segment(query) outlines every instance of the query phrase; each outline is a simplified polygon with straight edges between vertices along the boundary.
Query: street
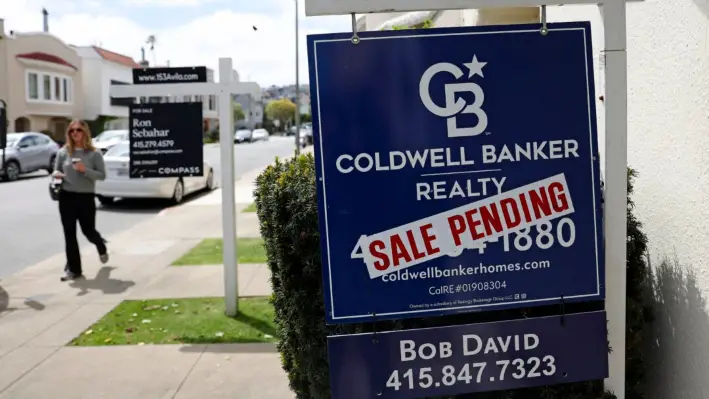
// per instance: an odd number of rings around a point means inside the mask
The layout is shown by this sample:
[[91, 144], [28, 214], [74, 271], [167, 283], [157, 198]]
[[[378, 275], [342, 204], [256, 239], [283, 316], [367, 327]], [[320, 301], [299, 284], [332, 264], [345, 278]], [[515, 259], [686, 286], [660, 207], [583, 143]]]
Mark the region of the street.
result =
[[[14, 182], [0, 182], [0, 271], [0, 278], [6, 277], [12, 274], [64, 250], [64, 241], [56, 202], [51, 201], [48, 190], [48, 178], [46, 172], [38, 172]], [[97, 228], [102, 235], [110, 240], [110, 236], [133, 226], [156, 215], [170, 205], [166, 201], [156, 200], [124, 200], [110, 206], [98, 206], [97, 219]], [[271, 137], [270, 141], [235, 145], [235, 175], [237, 180], [246, 172], [269, 165], [276, 156], [282, 157], [293, 154], [294, 145], [292, 137]], [[214, 167], [216, 185], [221, 186], [220, 148], [218, 144], [209, 144], [204, 146], [204, 159]], [[80, 232], [79, 241], [82, 246], [89, 244]], [[189, 202], [194, 197], [188, 197], [184, 202]]]

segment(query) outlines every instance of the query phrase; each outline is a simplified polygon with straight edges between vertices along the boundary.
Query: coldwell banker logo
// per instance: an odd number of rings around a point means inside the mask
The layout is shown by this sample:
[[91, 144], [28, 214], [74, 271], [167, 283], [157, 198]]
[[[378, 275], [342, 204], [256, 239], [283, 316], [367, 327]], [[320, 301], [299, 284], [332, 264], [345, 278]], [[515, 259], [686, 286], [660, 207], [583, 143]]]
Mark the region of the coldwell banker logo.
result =
[[[445, 94], [445, 106], [441, 107], [434, 102], [430, 95], [430, 86], [432, 78], [439, 73], [446, 72], [454, 76], [456, 80], [460, 80], [465, 74], [456, 64], [441, 62], [431, 66], [423, 73], [419, 85], [419, 92], [422, 103], [432, 113], [447, 120], [448, 137], [469, 137], [479, 135], [485, 131], [488, 121], [487, 116], [482, 108], [484, 100], [484, 92], [479, 85], [471, 81], [445, 84], [444, 88]], [[488, 63], [479, 61], [475, 55], [471, 62], [463, 64], [469, 71], [466, 79], [471, 79], [476, 75], [483, 77], [482, 68]], [[475, 114], [478, 119], [477, 125], [472, 127], [457, 127], [457, 118], [458, 114]], [[473, 104], [469, 104], [462, 98], [456, 98], [456, 93], [471, 92], [474, 96]]]

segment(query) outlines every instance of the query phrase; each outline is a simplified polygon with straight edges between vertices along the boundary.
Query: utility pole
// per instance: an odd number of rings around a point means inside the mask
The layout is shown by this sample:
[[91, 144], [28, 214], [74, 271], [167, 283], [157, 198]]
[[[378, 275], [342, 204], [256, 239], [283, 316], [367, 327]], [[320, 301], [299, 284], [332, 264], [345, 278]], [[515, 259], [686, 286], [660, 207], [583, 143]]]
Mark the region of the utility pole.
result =
[[295, 83], [295, 154], [300, 155], [300, 114], [299, 110], [300, 106], [300, 98], [299, 75], [299, 29], [298, 0], [295, 0], [295, 54], [295, 76], [296, 74]]

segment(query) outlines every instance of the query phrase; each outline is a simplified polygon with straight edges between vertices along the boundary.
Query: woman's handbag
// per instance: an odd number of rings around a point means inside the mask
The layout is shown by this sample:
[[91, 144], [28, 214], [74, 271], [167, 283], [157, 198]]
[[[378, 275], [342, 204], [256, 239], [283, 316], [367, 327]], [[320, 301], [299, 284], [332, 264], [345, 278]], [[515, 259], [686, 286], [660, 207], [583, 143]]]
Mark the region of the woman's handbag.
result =
[[63, 177], [53, 176], [50, 179], [49, 187], [49, 191], [51, 199], [54, 201], [58, 201], [62, 186], [63, 182]]

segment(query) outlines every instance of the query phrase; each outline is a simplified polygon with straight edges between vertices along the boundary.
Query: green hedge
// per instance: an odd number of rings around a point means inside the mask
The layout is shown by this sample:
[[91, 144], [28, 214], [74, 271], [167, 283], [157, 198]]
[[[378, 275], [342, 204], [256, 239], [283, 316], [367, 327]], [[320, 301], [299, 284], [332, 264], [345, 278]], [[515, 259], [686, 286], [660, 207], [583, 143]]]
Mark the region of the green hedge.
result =
[[[330, 399], [326, 336], [331, 335], [373, 331], [372, 323], [326, 326], [319, 238], [314, 160], [310, 153], [282, 162], [278, 160], [259, 176], [254, 196], [268, 257], [268, 264], [272, 274], [273, 298], [276, 322], [281, 340], [278, 345], [284, 369], [288, 375], [291, 387], [299, 399]], [[631, 213], [632, 203], [629, 207], [628, 276], [628, 326], [627, 330], [628, 386], [627, 399], [640, 398], [639, 385], [644, 375], [639, 340], [648, 319], [648, 309], [644, 302], [648, 277], [647, 267], [644, 261], [646, 239], [640, 230], [640, 225]], [[558, 314], [558, 306], [462, 314], [441, 317], [411, 319], [376, 323], [377, 330], [417, 328], [444, 325], [462, 324]], [[487, 393], [459, 395], [455, 398], [498, 399], [578, 399], [615, 398], [612, 394], [603, 392], [602, 381], [589, 382]], [[603, 308], [603, 302], [566, 304], [566, 313], [598, 310]], [[632, 174], [629, 172], [629, 187], [632, 191]]]

